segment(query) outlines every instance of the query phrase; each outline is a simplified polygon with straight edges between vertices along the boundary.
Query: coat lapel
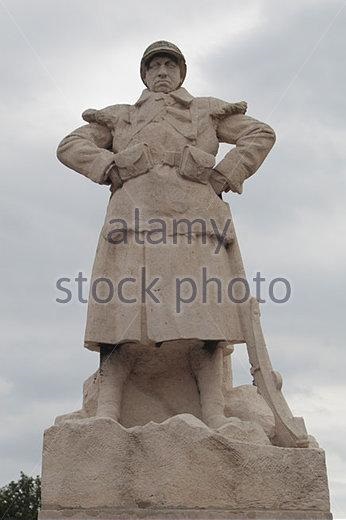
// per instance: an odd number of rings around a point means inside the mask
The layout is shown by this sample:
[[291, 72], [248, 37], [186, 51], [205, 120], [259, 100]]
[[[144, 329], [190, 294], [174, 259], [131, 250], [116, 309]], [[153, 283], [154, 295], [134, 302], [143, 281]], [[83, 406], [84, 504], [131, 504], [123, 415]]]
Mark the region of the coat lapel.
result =
[[151, 92], [146, 88], [139, 99], [136, 103], [133, 111], [132, 124], [132, 136], [136, 135], [139, 132], [155, 118], [162, 111], [163, 107], [163, 102], [156, 101]]

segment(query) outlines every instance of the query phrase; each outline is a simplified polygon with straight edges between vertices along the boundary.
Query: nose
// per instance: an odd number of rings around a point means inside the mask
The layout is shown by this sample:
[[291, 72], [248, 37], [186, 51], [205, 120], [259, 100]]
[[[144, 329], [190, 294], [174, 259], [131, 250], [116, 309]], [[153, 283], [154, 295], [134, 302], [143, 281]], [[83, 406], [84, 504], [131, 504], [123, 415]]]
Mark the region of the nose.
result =
[[158, 76], [162, 78], [167, 77], [167, 69], [165, 65], [163, 63], [160, 67], [160, 68], [158, 72]]

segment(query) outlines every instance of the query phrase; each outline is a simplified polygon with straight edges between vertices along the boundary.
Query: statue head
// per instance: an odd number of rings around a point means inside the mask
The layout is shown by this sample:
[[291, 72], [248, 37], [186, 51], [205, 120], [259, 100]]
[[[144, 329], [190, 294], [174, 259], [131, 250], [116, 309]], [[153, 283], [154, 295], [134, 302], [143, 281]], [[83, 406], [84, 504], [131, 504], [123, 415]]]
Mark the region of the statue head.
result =
[[185, 59], [179, 48], [167, 41], [157, 41], [152, 44], [145, 50], [141, 61], [140, 72], [142, 80], [149, 90], [157, 92], [162, 92], [167, 93], [177, 89], [184, 81], [186, 74], [186, 64]]

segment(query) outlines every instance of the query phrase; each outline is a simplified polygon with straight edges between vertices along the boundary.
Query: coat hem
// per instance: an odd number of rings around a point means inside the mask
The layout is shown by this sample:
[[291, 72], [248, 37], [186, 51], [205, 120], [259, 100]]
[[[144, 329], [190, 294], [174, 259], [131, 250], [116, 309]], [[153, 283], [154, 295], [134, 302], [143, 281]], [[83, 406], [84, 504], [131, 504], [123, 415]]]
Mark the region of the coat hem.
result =
[[127, 343], [146, 345], [150, 348], [150, 347], [154, 347], [159, 343], [174, 341], [186, 341], [184, 340], [190, 341], [194, 340], [199, 341], [213, 341], [226, 342], [233, 345], [236, 344], [241, 344], [245, 343], [244, 338], [230, 339], [223, 338], [217, 337], [211, 337], [191, 337], [169, 338], [160, 339], [143, 341], [136, 339], [122, 339], [121, 341], [113, 340], [102, 341], [88, 340], [84, 340], [84, 347], [89, 350], [99, 352], [101, 344], [107, 344], [111, 346], [115, 346]]

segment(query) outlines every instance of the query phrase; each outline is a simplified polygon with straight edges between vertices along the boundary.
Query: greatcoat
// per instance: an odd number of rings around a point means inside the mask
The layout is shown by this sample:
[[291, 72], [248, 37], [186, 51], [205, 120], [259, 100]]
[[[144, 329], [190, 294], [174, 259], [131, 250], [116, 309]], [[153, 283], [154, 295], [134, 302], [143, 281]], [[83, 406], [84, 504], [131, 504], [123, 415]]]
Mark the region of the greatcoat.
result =
[[[245, 275], [228, 204], [215, 192], [210, 182], [211, 176], [221, 174], [225, 180], [224, 190], [242, 191], [243, 182], [257, 170], [274, 144], [275, 134], [269, 126], [241, 113], [235, 113], [234, 104], [210, 97], [194, 97], [181, 87], [169, 94], [151, 92], [145, 89], [135, 105], [115, 105], [99, 110], [87, 110], [82, 116], [89, 123], [77, 129], [63, 139], [56, 153], [62, 163], [99, 184], [110, 184], [110, 173], [115, 168], [123, 183], [122, 187], [113, 188], [98, 245], [92, 275], [84, 346], [97, 351], [100, 343], [118, 344], [124, 342], [152, 343], [180, 339], [225, 340], [232, 343], [245, 342], [238, 306], [230, 297], [229, 282]], [[235, 145], [213, 169], [220, 141]], [[145, 291], [156, 278], [151, 290]]]

